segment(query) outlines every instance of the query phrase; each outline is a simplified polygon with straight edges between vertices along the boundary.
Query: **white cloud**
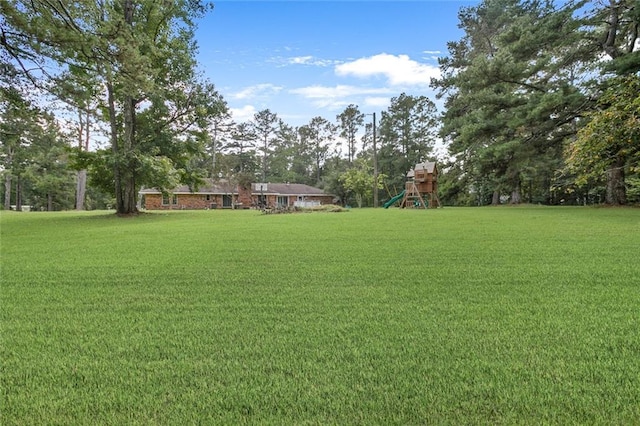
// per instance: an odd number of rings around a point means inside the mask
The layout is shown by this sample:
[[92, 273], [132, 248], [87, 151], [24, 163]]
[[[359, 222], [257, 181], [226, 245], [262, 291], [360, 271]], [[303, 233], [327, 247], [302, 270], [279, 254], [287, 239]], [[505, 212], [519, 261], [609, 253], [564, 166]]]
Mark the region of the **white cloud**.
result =
[[240, 91], [232, 94], [229, 96], [234, 99], [246, 99], [269, 96], [279, 93], [283, 87], [274, 85], [270, 83], [264, 83], [246, 87]]
[[298, 125], [299, 123], [304, 122], [309, 119], [309, 114], [282, 113], [284, 114], [278, 114], [279, 117], [286, 122], [290, 124]]
[[364, 100], [364, 105], [372, 107], [374, 107], [382, 109], [388, 107], [390, 103], [390, 98], [388, 97], [366, 97]]
[[326, 86], [314, 85], [290, 90], [290, 93], [300, 95], [306, 98], [313, 100], [313, 104], [317, 107], [336, 109], [344, 107], [353, 102], [347, 100], [347, 98], [370, 95], [376, 95], [393, 94], [397, 92], [388, 88], [370, 88], [346, 85]]
[[340, 76], [346, 76], [351, 75], [363, 78], [382, 75], [387, 78], [389, 84], [396, 86], [403, 85], [429, 85], [431, 78], [438, 78], [441, 72], [437, 66], [420, 63], [414, 60], [410, 59], [408, 55], [393, 55], [382, 53], [369, 57], [356, 59], [356, 60], [337, 65], [335, 69], [336, 74]]
[[[397, 93], [397, 91], [386, 87], [375, 88], [344, 85], [330, 86], [319, 86], [308, 86], [290, 90], [292, 94], [299, 95], [311, 100], [312, 104], [317, 108], [326, 108], [330, 110], [337, 110], [345, 108], [348, 104], [361, 104], [369, 106], [368, 99], [375, 103], [380, 103], [383, 98], [385, 107], [389, 102], [389, 97]], [[358, 99], [364, 99], [364, 102], [359, 101]], [[386, 98], [380, 95], [387, 95]]]
[[439, 50], [426, 50], [421, 53], [428, 54], [437, 55], [443, 53]]
[[299, 56], [297, 57], [293, 57], [289, 58], [289, 63], [294, 64], [303, 64], [307, 63], [313, 59], [313, 56]]
[[301, 95], [305, 97], [314, 99], [325, 98], [336, 98], [359, 95], [395, 93], [393, 90], [386, 88], [371, 88], [346, 85], [337, 85], [332, 87], [328, 86], [312, 85], [314, 86], [309, 86], [290, 90], [290, 93]]
[[256, 108], [252, 105], [246, 105], [240, 108], [230, 108], [230, 111], [234, 120], [237, 122], [242, 122], [247, 121], [253, 118], [254, 114], [257, 112]]
[[336, 61], [318, 58], [310, 55], [305, 56], [300, 56], [285, 58], [284, 61], [287, 65], [307, 65], [325, 67], [335, 65]]

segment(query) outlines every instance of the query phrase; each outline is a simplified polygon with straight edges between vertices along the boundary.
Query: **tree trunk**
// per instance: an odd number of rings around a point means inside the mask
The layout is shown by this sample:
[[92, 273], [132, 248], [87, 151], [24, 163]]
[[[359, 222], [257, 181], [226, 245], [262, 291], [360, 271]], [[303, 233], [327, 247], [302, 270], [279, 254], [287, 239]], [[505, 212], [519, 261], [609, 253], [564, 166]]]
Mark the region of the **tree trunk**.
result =
[[519, 181], [513, 189], [511, 194], [510, 201], [511, 204], [520, 204], [522, 199], [521, 192], [520, 182]]
[[125, 158], [123, 162], [125, 166], [123, 183], [123, 207], [122, 211], [118, 211], [119, 214], [132, 214], [137, 212], [137, 200], [135, 188], [135, 177], [136, 163], [134, 155], [135, 137], [135, 101], [129, 96], [125, 97], [123, 112], [124, 118], [124, 139], [123, 141]]
[[491, 204], [495, 206], [498, 205], [500, 205], [500, 193], [498, 190], [494, 190], [492, 198], [492, 202]]
[[[90, 115], [87, 104], [86, 114], [83, 120], [82, 111], [79, 111], [79, 121], [80, 125], [79, 132], [79, 149], [81, 150], [88, 151], [89, 147], [90, 133]], [[84, 206], [86, 197], [86, 192], [87, 170], [80, 170], [77, 175], [76, 200], [76, 210], [84, 210]]]
[[521, 189], [522, 191], [521, 184], [520, 172], [512, 172], [509, 180], [511, 184], [511, 193], [509, 201], [510, 204], [520, 204], [522, 200]]
[[215, 178], [216, 162], [217, 158], [217, 140], [216, 142], [217, 134], [212, 140], [212, 149], [211, 168], [210, 178]]
[[512, 204], [520, 204], [521, 202], [521, 196], [519, 188], [515, 188], [512, 192], [510, 202]]
[[16, 211], [22, 211], [22, 188], [20, 176], [17, 176], [15, 192], [16, 194]]
[[[125, 215], [133, 214], [137, 212], [136, 203], [137, 200], [135, 188], [135, 171], [137, 167], [134, 154], [135, 140], [135, 102], [131, 93], [127, 92], [123, 97], [122, 107], [124, 131], [122, 144], [119, 164], [120, 168], [119, 173], [119, 187], [116, 194], [117, 202], [117, 213]], [[123, 5], [125, 22], [132, 26], [134, 8], [132, 0], [124, 0]], [[118, 201], [118, 194], [120, 198]]]
[[622, 205], [626, 204], [626, 193], [624, 169], [624, 163], [621, 159], [617, 159], [615, 164], [606, 173], [607, 180], [606, 187], [606, 192], [605, 203], [611, 205]]
[[53, 211], [53, 197], [51, 193], [47, 193], [47, 211]]
[[11, 175], [9, 171], [5, 171], [5, 188], [4, 209], [6, 210], [10, 210], [11, 206], [11, 197], [12, 179]]
[[262, 165], [261, 163], [262, 169], [262, 183], [266, 182], [267, 162], [268, 141], [268, 136], [265, 136], [263, 143], [263, 152]]
[[136, 165], [133, 156], [133, 152], [135, 129], [134, 125], [135, 115], [135, 109], [134, 100], [129, 96], [125, 97], [123, 104], [124, 134], [122, 144], [118, 142], [118, 131], [116, 115], [115, 96], [112, 84], [107, 83], [108, 97], [108, 105], [110, 116], [110, 125], [112, 152], [114, 156], [114, 181], [116, 201], [116, 213], [125, 215], [137, 213], [136, 203], [135, 178], [135, 171]]
[[84, 210], [84, 205], [86, 194], [86, 190], [87, 170], [80, 170], [77, 174], [76, 200], [76, 210]]
[[116, 203], [115, 208], [118, 213], [123, 209], [123, 201], [121, 182], [120, 148], [119, 147], [117, 121], [116, 114], [115, 97], [114, 88], [109, 74], [107, 78], [106, 88], [107, 88], [110, 131], [110, 140], [113, 157], [113, 169], [114, 179], [115, 201]]

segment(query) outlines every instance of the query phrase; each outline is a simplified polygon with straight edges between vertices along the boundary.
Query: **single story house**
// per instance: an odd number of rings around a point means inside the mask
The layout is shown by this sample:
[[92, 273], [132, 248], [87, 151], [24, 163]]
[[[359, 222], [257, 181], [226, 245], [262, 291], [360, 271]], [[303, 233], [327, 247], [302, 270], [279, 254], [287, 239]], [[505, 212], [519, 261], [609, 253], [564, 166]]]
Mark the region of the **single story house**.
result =
[[326, 193], [321, 189], [303, 184], [279, 183], [253, 183], [250, 188], [243, 188], [224, 180], [206, 179], [197, 191], [193, 191], [187, 186], [181, 186], [165, 193], [155, 188], [147, 188], [140, 190], [140, 194], [143, 198], [142, 205], [149, 210], [192, 209], [245, 208], [276, 207], [307, 207], [333, 203], [334, 196]]

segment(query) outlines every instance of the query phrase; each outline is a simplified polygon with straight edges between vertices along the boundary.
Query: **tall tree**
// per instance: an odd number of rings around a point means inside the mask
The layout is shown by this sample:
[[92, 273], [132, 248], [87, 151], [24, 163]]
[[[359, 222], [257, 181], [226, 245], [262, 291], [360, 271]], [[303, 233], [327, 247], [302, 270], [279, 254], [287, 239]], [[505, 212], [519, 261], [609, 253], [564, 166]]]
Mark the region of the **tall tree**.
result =
[[640, 6], [636, 0], [608, 0], [596, 5], [593, 9], [588, 12], [585, 21], [590, 27], [590, 40], [598, 46], [611, 60], [604, 64], [604, 69], [622, 75], [640, 72], [640, 48], [638, 43], [640, 34]]
[[[10, 55], [1, 47], [0, 52], [0, 166], [1, 170], [0, 175], [4, 184], [3, 201], [3, 209], [11, 209], [12, 175], [15, 152], [23, 146], [25, 139], [20, 137], [22, 130], [28, 126], [27, 110], [30, 109], [30, 104], [25, 97], [25, 91], [21, 89], [19, 75], [10, 60]], [[2, 15], [0, 17], [0, 29], [5, 32]], [[4, 44], [0, 40], [0, 47]]]
[[373, 194], [373, 188], [379, 189], [383, 189], [383, 182], [386, 176], [383, 174], [378, 174], [376, 183], [373, 174], [373, 167], [369, 162], [362, 158], [356, 160], [355, 167], [351, 168], [339, 176], [339, 181], [343, 184], [347, 197], [353, 196], [359, 208], [363, 207], [363, 201], [367, 198], [371, 198]]
[[358, 131], [364, 124], [364, 114], [360, 112], [357, 106], [351, 103], [343, 112], [337, 115], [339, 135], [346, 141], [347, 147], [347, 158], [349, 165], [354, 161], [357, 150], [356, 142], [356, 138]]
[[380, 151], [379, 162], [382, 172], [389, 176], [393, 183], [403, 183], [405, 173], [418, 163], [429, 159], [432, 153], [438, 127], [435, 104], [425, 96], [413, 96], [403, 93], [399, 96], [391, 98], [391, 103], [387, 111], [383, 111], [380, 123], [378, 135], [380, 140]]
[[217, 157], [224, 147], [229, 141], [232, 135], [235, 125], [231, 118], [231, 113], [227, 110], [217, 117], [212, 118], [209, 128], [207, 129], [208, 139], [206, 149], [209, 159], [209, 177], [214, 178], [217, 168]]
[[[102, 118], [109, 124], [110, 159], [117, 212], [123, 215], [136, 212], [136, 198], [138, 186], [153, 183], [145, 181], [145, 165], [157, 161], [172, 163], [177, 173], [185, 175], [190, 169], [184, 167], [184, 156], [194, 154], [193, 144], [181, 136], [176, 130], [205, 126], [204, 119], [220, 114], [221, 108], [202, 107], [203, 93], [211, 94], [210, 85], [199, 83], [195, 68], [194, 18], [201, 16], [207, 9], [203, 2], [190, 0], [167, 2], [122, 0], [80, 1], [68, 3], [53, 3], [42, 0], [21, 0], [11, 3], [2, 2], [0, 7], [4, 16], [2, 45], [34, 83], [46, 76], [56, 85], [48, 85], [61, 97], [70, 102], [75, 101], [74, 92], [66, 87], [85, 87], [93, 81], [101, 103]], [[141, 139], [147, 136], [138, 134], [139, 115], [146, 112], [145, 108], [150, 102], [155, 108], [153, 114], [147, 112], [146, 119], [157, 118], [164, 121], [154, 126], [156, 130], [170, 128], [174, 130], [172, 140], [160, 139], [161, 143], [174, 145], [172, 149], [156, 147], [150, 151], [148, 139], [141, 150]], [[75, 82], [64, 84], [49, 73], [46, 64], [51, 62], [57, 64], [57, 69], [65, 73], [65, 78], [76, 77]], [[40, 65], [35, 73], [33, 64]], [[173, 155], [158, 154], [159, 150]], [[196, 136], [192, 132], [187, 139]]]
[[[211, 83], [197, 83], [190, 87], [165, 93], [160, 98], [151, 98], [151, 105], [138, 114], [138, 134], [136, 150], [141, 161], [138, 177], [148, 185], [159, 188], [166, 188], [163, 184], [160, 176], [146, 173], [145, 165], [161, 160], [170, 163], [173, 171], [178, 174], [180, 182], [196, 188], [207, 173], [207, 168], [202, 168], [200, 159], [204, 158], [207, 144], [209, 140], [208, 130], [212, 118], [224, 113], [227, 107]], [[145, 154], [150, 152], [154, 153], [153, 157]]]
[[492, 204], [499, 203], [502, 194], [508, 194], [512, 203], [518, 203], [522, 198], [522, 181], [546, 181], [538, 176], [550, 176], [559, 166], [564, 140], [575, 131], [575, 119], [584, 110], [587, 100], [579, 86], [590, 52], [580, 38], [580, 23], [573, 18], [576, 6], [556, 10], [551, 1], [525, 2], [515, 0], [486, 0], [477, 6], [463, 8], [459, 15], [461, 28], [466, 32], [461, 41], [449, 43], [450, 56], [441, 60], [442, 77], [432, 83], [446, 99], [441, 135], [449, 144], [449, 151], [463, 166], [465, 173], [473, 176], [467, 182], [493, 186]]
[[579, 131], [577, 137], [567, 148], [568, 166], [578, 177], [578, 184], [584, 185], [591, 180], [606, 181], [606, 202], [613, 205], [626, 204], [626, 196], [625, 175], [629, 173], [640, 173], [640, 95], [640, 77], [632, 75], [609, 80], [607, 89], [597, 102], [600, 109], [590, 114], [588, 124]]
[[261, 154], [261, 178], [262, 182], [266, 182], [268, 177], [269, 165], [269, 161], [275, 144], [280, 120], [276, 113], [271, 112], [269, 109], [265, 109], [254, 114], [252, 125], [253, 125], [253, 133], [256, 139], [256, 148]]
[[29, 184], [30, 190], [29, 202], [31, 206], [37, 209], [49, 211], [74, 208], [74, 172], [68, 165], [68, 155], [69, 141], [65, 139], [56, 122], [52, 113], [41, 113], [36, 127], [33, 133], [29, 150], [29, 158], [24, 177]]
[[30, 145], [37, 129], [37, 123], [39, 112], [15, 87], [2, 87], [0, 91], [0, 158], [4, 180], [4, 208], [8, 211], [11, 207], [11, 195], [15, 182], [16, 188], [15, 204], [20, 208], [21, 204], [21, 194], [20, 183], [28, 162]]
[[300, 142], [297, 129], [281, 121], [280, 121], [272, 153], [272, 159], [269, 173], [274, 181], [305, 183], [309, 183], [309, 171], [311, 162], [308, 150]]
[[[605, 201], [609, 204], [626, 204], [625, 166], [627, 155], [616, 147], [635, 139], [627, 133], [634, 132], [634, 128], [620, 129], [611, 126], [611, 131], [621, 137], [622, 141], [614, 141], [605, 137], [603, 131], [612, 124], [630, 123], [629, 114], [634, 112], [620, 110], [624, 106], [633, 109], [635, 103], [628, 97], [634, 95], [625, 91], [638, 87], [634, 79], [612, 78], [616, 76], [637, 75], [640, 70], [640, 4], [635, 0], [609, 0], [601, 3], [596, 3], [592, 9], [588, 9], [583, 20], [587, 35], [587, 39], [594, 48], [598, 60], [602, 55], [609, 60], [599, 62], [605, 77], [603, 94], [604, 100], [599, 102], [595, 111], [590, 114], [590, 118], [594, 120], [580, 135], [577, 142], [572, 145], [568, 161], [572, 169], [580, 170], [577, 161], [581, 158], [585, 160], [584, 149], [590, 146], [594, 149], [592, 156], [601, 166], [604, 146], [615, 163], [607, 167]], [[578, 184], [584, 183], [584, 171], [578, 175]], [[602, 135], [602, 140], [594, 140], [593, 135]]]
[[299, 130], [301, 141], [307, 148], [310, 155], [314, 162], [315, 178], [315, 184], [320, 185], [322, 174], [322, 168], [330, 150], [330, 143], [334, 140], [336, 132], [336, 126], [323, 117], [318, 116], [311, 119], [308, 125], [302, 126]]
[[[79, 151], [89, 151], [89, 146], [91, 138], [91, 129], [92, 113], [88, 103], [82, 108], [77, 108], [77, 125], [76, 129], [77, 147]], [[85, 210], [85, 205], [87, 181], [87, 169], [77, 170], [76, 177], [76, 197], [75, 210]]]
[[224, 149], [229, 155], [233, 156], [236, 160], [233, 167], [236, 172], [252, 172], [257, 169], [257, 165], [255, 147], [255, 142], [256, 136], [253, 132], [254, 128], [252, 122], [243, 122], [236, 125], [231, 132], [231, 137]]

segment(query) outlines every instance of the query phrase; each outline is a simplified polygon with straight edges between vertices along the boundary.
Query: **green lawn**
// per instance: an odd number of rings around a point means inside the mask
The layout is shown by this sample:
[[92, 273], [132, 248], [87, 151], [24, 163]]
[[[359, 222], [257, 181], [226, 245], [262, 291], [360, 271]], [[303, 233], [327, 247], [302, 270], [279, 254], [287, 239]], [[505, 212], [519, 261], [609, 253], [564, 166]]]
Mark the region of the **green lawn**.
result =
[[0, 424], [17, 424], [481, 424], [640, 424], [640, 209], [509, 207], [428, 210], [368, 209], [337, 213], [263, 215], [255, 211], [212, 211], [153, 213], [123, 220], [103, 213], [1, 213], [1, 251]]

